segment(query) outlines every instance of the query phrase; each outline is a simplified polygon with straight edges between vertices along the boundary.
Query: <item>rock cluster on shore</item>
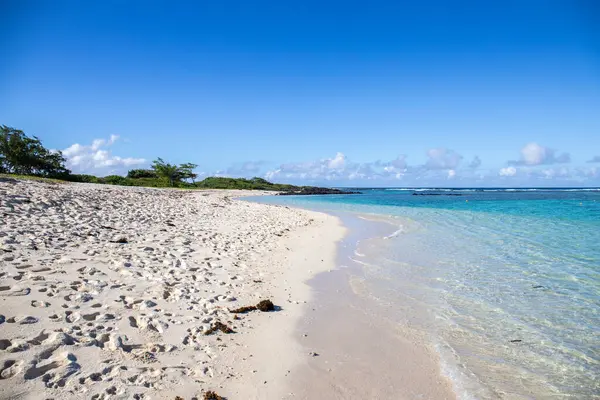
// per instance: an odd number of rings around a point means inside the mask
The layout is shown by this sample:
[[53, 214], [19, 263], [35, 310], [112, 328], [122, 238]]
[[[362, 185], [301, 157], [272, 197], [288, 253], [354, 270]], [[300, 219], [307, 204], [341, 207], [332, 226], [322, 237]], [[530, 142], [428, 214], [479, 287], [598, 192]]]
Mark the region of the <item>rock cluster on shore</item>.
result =
[[332, 188], [314, 187], [298, 187], [298, 189], [278, 193], [281, 195], [340, 195], [357, 194], [361, 194], [361, 192], [357, 191], [344, 190]]

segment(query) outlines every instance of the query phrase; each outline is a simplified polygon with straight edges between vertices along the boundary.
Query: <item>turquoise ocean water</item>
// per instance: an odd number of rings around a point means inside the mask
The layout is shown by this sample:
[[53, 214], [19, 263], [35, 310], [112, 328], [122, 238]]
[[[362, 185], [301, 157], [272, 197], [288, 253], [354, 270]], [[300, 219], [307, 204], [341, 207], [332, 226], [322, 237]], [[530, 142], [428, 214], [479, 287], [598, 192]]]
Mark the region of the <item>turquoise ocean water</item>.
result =
[[366, 219], [384, 220], [390, 224], [390, 234], [378, 237], [365, 237], [357, 243], [353, 258], [364, 270], [365, 285], [373, 300], [385, 304], [404, 304], [395, 317], [399, 324], [410, 324], [426, 331], [440, 356], [443, 370], [453, 381], [460, 398], [547, 399], [600, 399], [600, 189], [361, 189], [362, 195], [322, 196], [276, 196], [263, 198], [259, 201], [333, 212], [359, 215]]

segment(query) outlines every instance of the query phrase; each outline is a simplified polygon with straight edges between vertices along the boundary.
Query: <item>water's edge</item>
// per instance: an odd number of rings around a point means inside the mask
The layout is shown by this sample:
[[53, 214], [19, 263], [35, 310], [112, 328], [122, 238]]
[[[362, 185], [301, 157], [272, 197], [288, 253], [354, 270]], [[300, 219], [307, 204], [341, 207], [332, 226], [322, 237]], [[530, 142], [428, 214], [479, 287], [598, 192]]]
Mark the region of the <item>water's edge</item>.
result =
[[[349, 213], [325, 211], [341, 220], [347, 231], [346, 237], [338, 243], [336, 269], [318, 274], [307, 283], [314, 292], [313, 299], [296, 327], [296, 339], [311, 357], [306, 365], [301, 366], [291, 374], [294, 378], [290, 383], [290, 392], [300, 398], [358, 398], [403, 399], [424, 398], [433, 399], [469, 398], [456, 392], [457, 386], [439, 356], [437, 346], [431, 341], [428, 333], [420, 330], [417, 326], [402, 325], [392, 316], [397, 310], [391, 311], [377, 302], [366, 286], [365, 266], [357, 258], [358, 244], [373, 238], [393, 237], [397, 227], [384, 220], [377, 221]], [[409, 306], [397, 304], [388, 306], [401, 309]]]
[[[298, 328], [298, 339], [311, 354], [317, 352], [301, 373], [312, 378], [300, 380], [308, 388], [317, 381], [324, 383], [321, 394], [334, 389], [334, 398], [385, 398], [538, 399], [597, 398], [597, 336], [594, 332], [598, 287], [593, 239], [598, 237], [596, 196], [570, 193], [548, 194], [480, 195], [467, 199], [380, 195], [332, 199], [266, 199], [271, 203], [322, 212], [338, 217], [348, 229], [347, 238], [338, 246], [338, 269], [317, 276], [308, 283], [316, 293], [315, 304]], [[420, 380], [423, 376], [433, 377], [433, 383]], [[444, 379], [452, 394], [444, 393]], [[422, 391], [421, 387], [432, 387], [433, 391]]]

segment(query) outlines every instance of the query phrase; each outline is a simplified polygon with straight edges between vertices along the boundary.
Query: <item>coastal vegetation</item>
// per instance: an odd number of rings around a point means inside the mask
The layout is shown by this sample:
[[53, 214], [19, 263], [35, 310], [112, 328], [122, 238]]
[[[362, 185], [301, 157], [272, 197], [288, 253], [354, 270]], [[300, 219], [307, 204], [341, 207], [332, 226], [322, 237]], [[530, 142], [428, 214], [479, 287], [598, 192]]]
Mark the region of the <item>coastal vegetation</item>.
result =
[[64, 177], [70, 173], [65, 166], [65, 159], [60, 151], [53, 151], [45, 148], [38, 137], [29, 137], [22, 131], [1, 124], [0, 129], [0, 173], [10, 174], [29, 175], [48, 177]]
[[334, 194], [348, 194], [357, 192], [348, 192], [337, 189], [274, 183], [259, 177], [250, 178], [208, 177], [201, 181], [196, 182], [198, 175], [194, 171], [197, 167], [195, 163], [172, 164], [159, 157], [154, 161], [149, 169], [135, 169], [129, 170], [126, 176], [116, 175], [111, 175], [100, 177], [88, 174], [74, 174], [66, 166], [66, 160], [61, 151], [47, 149], [37, 137], [29, 137], [22, 131], [1, 124], [0, 129], [0, 175], [6, 175], [16, 178], [41, 179], [57, 182], [65, 181], [70, 182], [150, 187], [169, 187], [189, 189], [236, 189], [274, 191], [289, 195]]

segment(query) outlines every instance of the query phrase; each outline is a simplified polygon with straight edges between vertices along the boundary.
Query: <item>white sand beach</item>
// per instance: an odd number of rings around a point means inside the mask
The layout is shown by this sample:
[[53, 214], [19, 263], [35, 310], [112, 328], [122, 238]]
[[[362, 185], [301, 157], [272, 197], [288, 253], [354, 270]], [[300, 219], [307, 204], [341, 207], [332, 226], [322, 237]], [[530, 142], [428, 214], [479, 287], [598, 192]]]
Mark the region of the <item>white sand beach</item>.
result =
[[[229, 399], [255, 399], [280, 398], [289, 394], [285, 381], [292, 369], [310, 355], [292, 339], [292, 333], [310, 297], [310, 289], [304, 282], [315, 274], [334, 267], [336, 242], [344, 236], [344, 229], [335, 217], [313, 212], [234, 200], [238, 196], [261, 194], [238, 191], [187, 191], [85, 184], [60, 184], [3, 179], [0, 184], [0, 399], [180, 399], [202, 398], [209, 389]], [[272, 312], [253, 311], [246, 314], [232, 314], [228, 310], [257, 303], [270, 298], [277, 308]], [[206, 335], [219, 321], [235, 333], [216, 332]]]

